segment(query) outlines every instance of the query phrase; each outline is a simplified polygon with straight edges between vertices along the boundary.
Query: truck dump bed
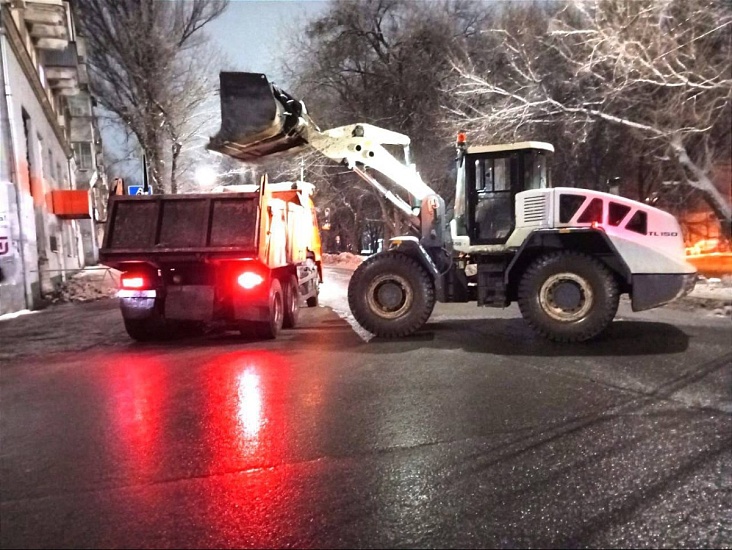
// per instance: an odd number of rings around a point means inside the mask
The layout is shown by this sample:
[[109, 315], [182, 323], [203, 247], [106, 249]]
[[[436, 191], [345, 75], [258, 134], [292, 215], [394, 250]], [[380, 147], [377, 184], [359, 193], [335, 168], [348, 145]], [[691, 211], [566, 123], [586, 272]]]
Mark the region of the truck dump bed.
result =
[[258, 247], [259, 193], [227, 193], [221, 194], [159, 195], [149, 196], [113, 196], [110, 200], [108, 219], [102, 248], [100, 252], [100, 261], [106, 265], [118, 268], [124, 261], [148, 261], [156, 265], [168, 261], [256, 257]]

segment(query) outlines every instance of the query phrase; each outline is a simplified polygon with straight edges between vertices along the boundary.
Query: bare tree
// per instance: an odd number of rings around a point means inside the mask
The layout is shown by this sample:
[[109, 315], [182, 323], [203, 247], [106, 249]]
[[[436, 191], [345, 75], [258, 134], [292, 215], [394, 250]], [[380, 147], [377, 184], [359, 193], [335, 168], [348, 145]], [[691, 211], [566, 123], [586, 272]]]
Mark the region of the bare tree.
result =
[[[465, 0], [450, 0], [421, 3], [408, 0], [335, 0], [323, 15], [306, 26], [304, 32], [295, 36], [292, 60], [286, 70], [298, 96], [303, 98], [320, 126], [331, 127], [361, 120], [409, 135], [411, 139], [414, 158], [424, 180], [437, 190], [446, 191], [453, 152], [441, 108], [441, 90], [451, 71], [451, 55], [471, 50], [471, 43], [479, 38], [479, 31], [492, 14], [485, 5]], [[321, 171], [323, 178], [319, 183], [322, 189], [349, 177], [352, 197], [344, 197], [338, 192], [323, 191], [323, 196], [332, 197], [338, 208], [348, 209], [347, 204], [360, 200], [362, 207], [371, 210], [359, 220], [384, 220], [387, 236], [402, 231], [402, 218], [393, 211], [391, 205], [354, 176], [335, 176]], [[372, 196], [368, 203], [358, 198], [364, 190]]]
[[190, 55], [191, 50], [201, 45], [206, 36], [200, 30], [224, 11], [228, 0], [191, 0], [164, 2], [152, 0], [75, 0], [74, 5], [82, 34], [88, 46], [88, 60], [92, 90], [102, 105], [115, 114], [131, 129], [148, 157], [151, 178], [156, 188], [176, 193], [176, 163], [182, 150], [187, 114], [205, 98], [206, 86], [192, 64], [196, 58]]
[[459, 78], [449, 90], [463, 101], [451, 109], [459, 126], [468, 126], [483, 134], [523, 135], [546, 126], [562, 127], [573, 135], [575, 143], [585, 144], [599, 128], [615, 133], [620, 148], [631, 146], [629, 165], [655, 163], [656, 167], [638, 175], [655, 181], [643, 190], [649, 195], [665, 183], [679, 184], [702, 195], [715, 212], [729, 237], [731, 205], [715, 186], [710, 175], [716, 163], [730, 163], [730, 128], [732, 124], [732, 76], [730, 67], [732, 11], [725, 0], [600, 0], [593, 2], [572, 2], [535, 27], [539, 30], [531, 39], [506, 26], [491, 29], [487, 41], [501, 57], [500, 72], [472, 57], [454, 63]]

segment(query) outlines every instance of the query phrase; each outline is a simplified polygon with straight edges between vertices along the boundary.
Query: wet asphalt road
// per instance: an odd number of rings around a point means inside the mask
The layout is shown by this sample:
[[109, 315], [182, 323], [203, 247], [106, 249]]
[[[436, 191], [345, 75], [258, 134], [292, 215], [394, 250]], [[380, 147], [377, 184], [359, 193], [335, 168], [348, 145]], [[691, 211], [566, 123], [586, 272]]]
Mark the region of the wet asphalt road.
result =
[[332, 306], [303, 310], [300, 329], [285, 332], [275, 342], [246, 341], [231, 333], [184, 342], [148, 345], [132, 343], [126, 336], [114, 300], [57, 307], [0, 324], [0, 546], [5, 547], [647, 547], [732, 547], [732, 322], [705, 313], [664, 309], [633, 315], [624, 307], [604, 338], [584, 345], [554, 346], [534, 337], [513, 308], [492, 311], [469, 305], [439, 305], [423, 332], [401, 341], [364, 341], [341, 316], [346, 272], [329, 269], [321, 300]]

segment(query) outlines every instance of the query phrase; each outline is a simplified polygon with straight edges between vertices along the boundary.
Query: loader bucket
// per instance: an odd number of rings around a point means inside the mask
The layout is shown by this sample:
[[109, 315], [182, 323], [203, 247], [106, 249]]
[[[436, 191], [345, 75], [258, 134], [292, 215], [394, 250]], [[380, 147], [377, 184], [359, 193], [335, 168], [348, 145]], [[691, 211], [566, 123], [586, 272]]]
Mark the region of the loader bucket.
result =
[[220, 76], [221, 130], [209, 140], [208, 149], [248, 162], [255, 161], [263, 157], [286, 152], [307, 145], [307, 132], [313, 124], [302, 103], [270, 83], [263, 73], [221, 72]]

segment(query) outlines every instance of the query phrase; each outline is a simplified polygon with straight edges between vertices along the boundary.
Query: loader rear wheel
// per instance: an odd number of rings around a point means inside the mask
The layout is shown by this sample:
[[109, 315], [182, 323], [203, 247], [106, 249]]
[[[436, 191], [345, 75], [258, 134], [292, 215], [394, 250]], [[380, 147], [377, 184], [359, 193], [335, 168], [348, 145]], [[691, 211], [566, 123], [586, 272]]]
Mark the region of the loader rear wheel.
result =
[[390, 252], [375, 255], [364, 262], [356, 269], [349, 283], [348, 292], [349, 306], [356, 320], [362, 327], [378, 336], [389, 338], [406, 336], [415, 332], [425, 324], [434, 309], [435, 297], [433, 280], [419, 263], [405, 254]]
[[269, 291], [268, 306], [268, 321], [254, 321], [241, 322], [240, 331], [243, 336], [251, 336], [262, 339], [272, 339], [276, 338], [283, 326], [284, 312], [284, 304], [282, 290], [280, 282], [276, 279], [272, 279]]
[[300, 296], [297, 278], [294, 276], [290, 276], [286, 282], [283, 289], [284, 309], [283, 324], [283, 328], [294, 328], [297, 324], [300, 308]]
[[579, 252], [565, 250], [544, 255], [535, 260], [522, 276], [518, 290], [518, 302], [522, 315], [533, 329], [542, 336], [556, 342], [581, 342], [595, 337], [608, 327], [616, 314], [619, 300], [618, 285], [611, 271], [597, 259]]

